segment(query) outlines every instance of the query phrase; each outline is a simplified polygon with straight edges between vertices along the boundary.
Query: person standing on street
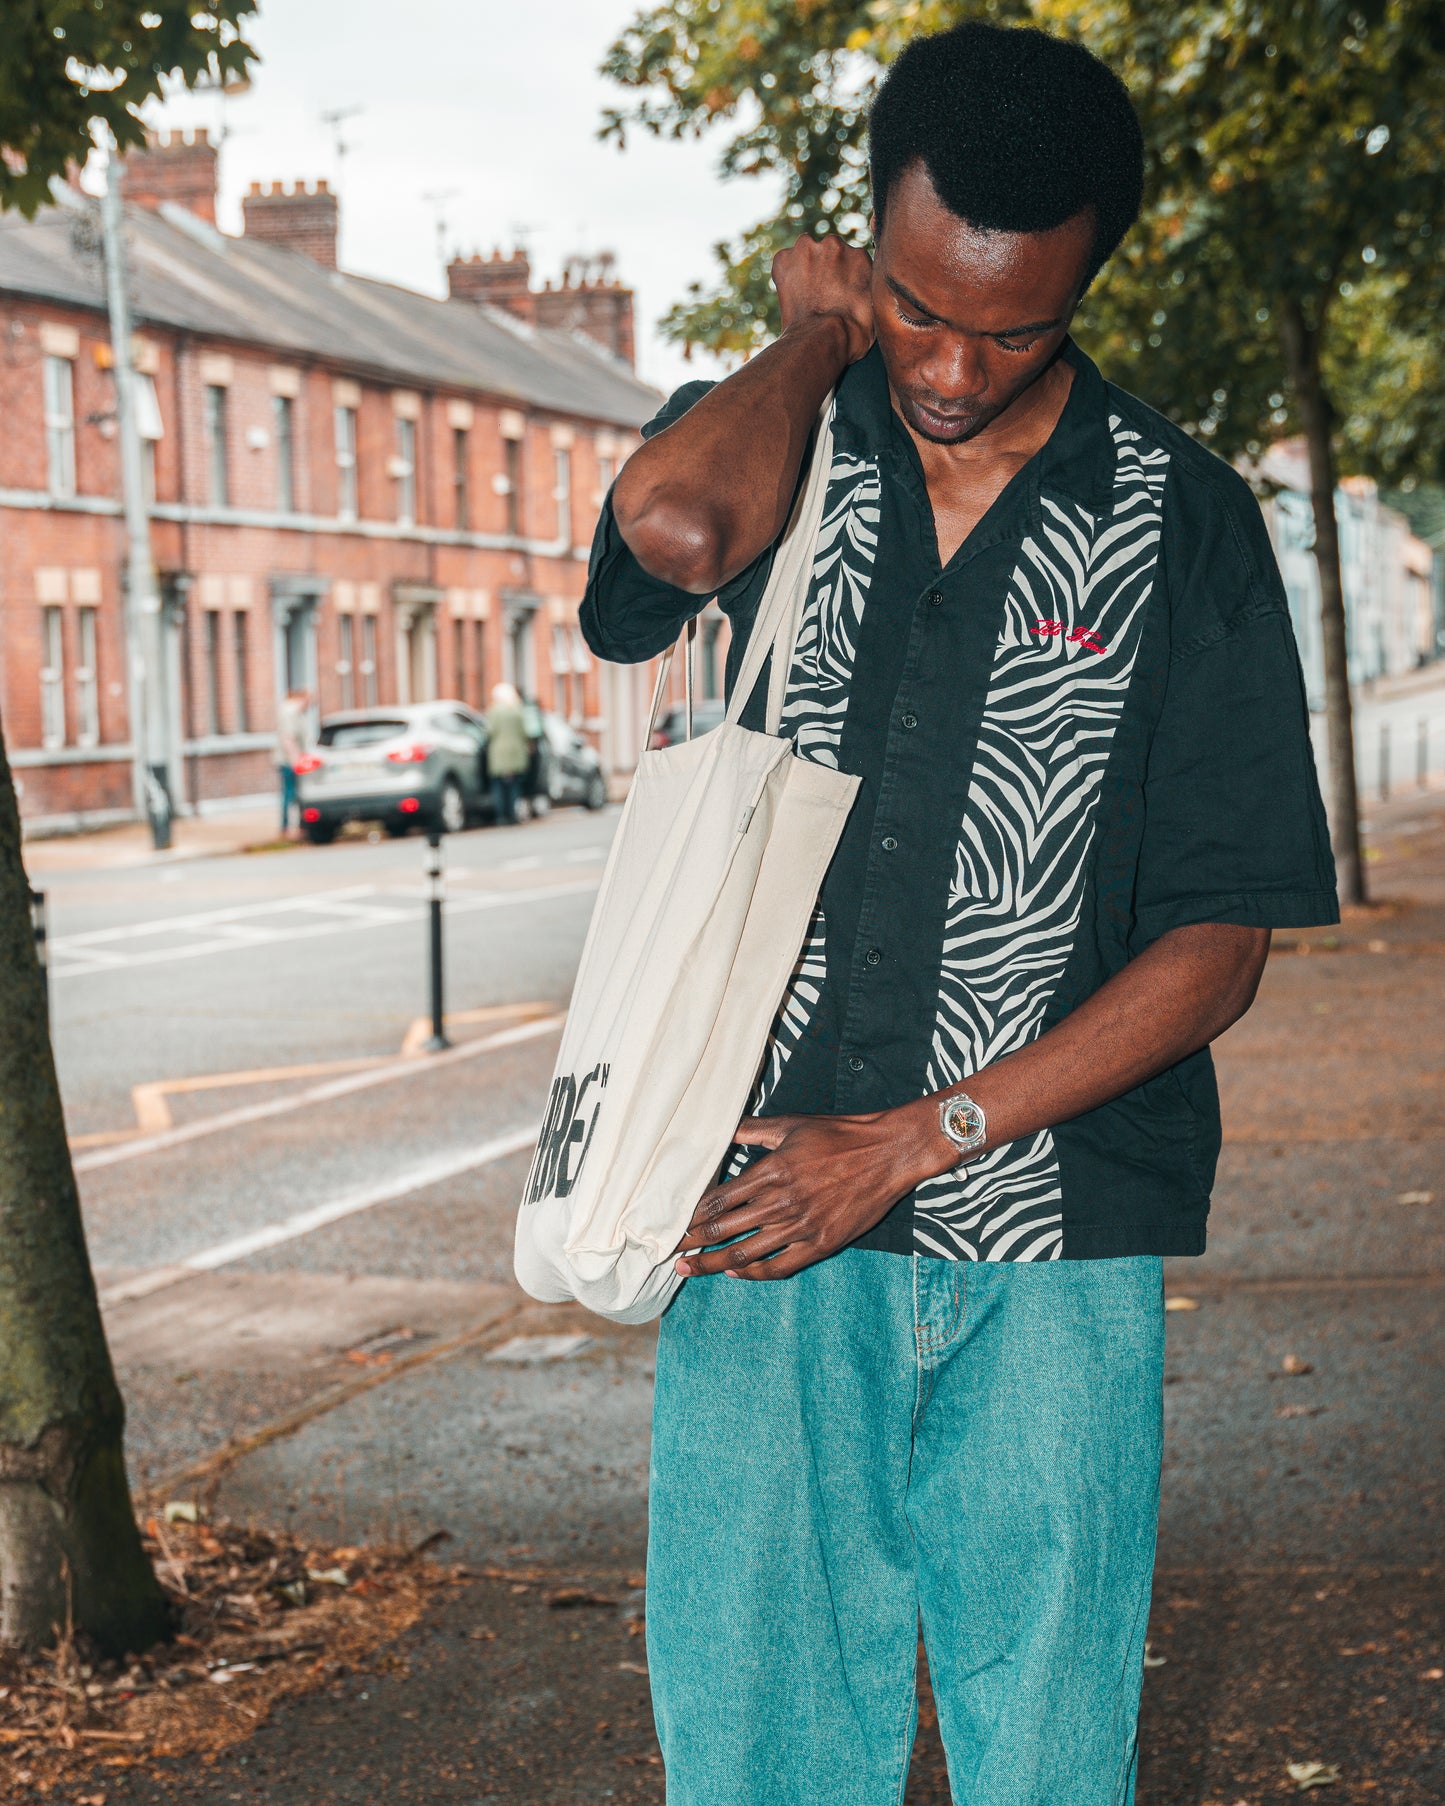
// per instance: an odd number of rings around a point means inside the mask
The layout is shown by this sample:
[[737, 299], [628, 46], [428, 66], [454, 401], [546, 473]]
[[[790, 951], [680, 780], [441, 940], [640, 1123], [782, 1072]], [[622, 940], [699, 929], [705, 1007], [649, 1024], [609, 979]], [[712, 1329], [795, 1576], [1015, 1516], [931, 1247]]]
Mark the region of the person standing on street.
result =
[[531, 756], [531, 744], [528, 736], [525, 709], [515, 688], [510, 683], [497, 683], [491, 692], [491, 705], [486, 714], [488, 768], [497, 822], [510, 825], [518, 821], [517, 808], [522, 778], [528, 768]]
[[[581, 622], [594, 652], [616, 662], [656, 656], [712, 595], [732, 619], [732, 677], [825, 402], [835, 435], [822, 528], [787, 684], [783, 726], [800, 755], [861, 776], [861, 787], [763, 1061], [752, 1111], [677, 1256], [684, 1284], [660, 1324], [651, 1466], [647, 1641], [672, 1806], [896, 1806], [916, 1725], [915, 1657], [920, 1616], [955, 1800], [974, 1806], [1124, 1806], [1133, 1799], [1138, 1707], [1159, 1494], [1164, 1330], [1161, 1257], [1200, 1254], [1221, 1130], [1208, 1045], [1251, 1005], [1274, 927], [1336, 921], [1335, 882], [1288, 608], [1257, 502], [1236, 472], [1103, 376], [1068, 336], [1077, 303], [1139, 213], [1142, 138], [1124, 85], [1079, 45], [1035, 31], [971, 24], [913, 43], [890, 69], [870, 116], [875, 253], [805, 236], [773, 262], [783, 328], [777, 341], [720, 384], [688, 384], [665, 407], [618, 478], [597, 531]], [[760, 725], [764, 683], [743, 722]]]
[[310, 692], [304, 688], [296, 688], [287, 692], [278, 709], [276, 758], [280, 788], [281, 810], [281, 835], [288, 835], [293, 809], [296, 813], [299, 828], [300, 814], [296, 767], [305, 752], [309, 734]]

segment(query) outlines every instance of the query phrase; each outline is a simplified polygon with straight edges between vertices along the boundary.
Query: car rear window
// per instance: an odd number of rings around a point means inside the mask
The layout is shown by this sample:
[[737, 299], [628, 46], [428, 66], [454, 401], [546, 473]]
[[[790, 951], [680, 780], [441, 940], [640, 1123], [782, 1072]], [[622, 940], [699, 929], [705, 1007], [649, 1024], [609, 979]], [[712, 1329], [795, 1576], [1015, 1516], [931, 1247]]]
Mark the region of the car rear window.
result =
[[319, 742], [322, 746], [340, 748], [359, 748], [394, 738], [406, 732], [408, 723], [400, 719], [374, 719], [357, 722], [323, 723], [319, 732]]

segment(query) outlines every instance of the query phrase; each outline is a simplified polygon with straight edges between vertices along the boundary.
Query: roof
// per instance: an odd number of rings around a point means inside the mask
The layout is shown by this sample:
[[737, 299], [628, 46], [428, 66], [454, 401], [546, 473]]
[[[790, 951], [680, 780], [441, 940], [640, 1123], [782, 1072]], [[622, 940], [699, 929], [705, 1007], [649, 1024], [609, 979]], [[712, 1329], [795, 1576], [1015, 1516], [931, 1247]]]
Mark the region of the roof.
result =
[[[625, 365], [579, 334], [529, 325], [496, 308], [434, 298], [385, 282], [324, 268], [298, 252], [222, 233], [171, 204], [159, 212], [131, 204], [126, 209], [135, 323], [250, 344], [409, 384], [453, 387], [620, 426], [637, 427], [655, 413], [660, 396]], [[0, 219], [0, 291], [104, 311], [104, 270], [98, 250], [99, 224], [95, 203], [66, 196], [28, 221], [14, 214]]]

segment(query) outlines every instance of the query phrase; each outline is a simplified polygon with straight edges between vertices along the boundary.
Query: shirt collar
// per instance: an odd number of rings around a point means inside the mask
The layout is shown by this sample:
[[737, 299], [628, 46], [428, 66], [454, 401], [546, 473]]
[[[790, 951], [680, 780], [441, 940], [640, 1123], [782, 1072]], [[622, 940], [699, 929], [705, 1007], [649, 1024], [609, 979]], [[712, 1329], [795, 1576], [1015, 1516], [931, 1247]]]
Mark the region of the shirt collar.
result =
[[[1111, 510], [1117, 450], [1110, 429], [1107, 387], [1096, 365], [1071, 339], [1066, 339], [1062, 354], [1074, 369], [1074, 381], [1059, 420], [1036, 461], [1039, 488], [1044, 492], [1068, 496], [1096, 516]], [[835, 443], [845, 450], [872, 457], [898, 449], [896, 436], [907, 431], [893, 410], [881, 353], [876, 344], [863, 358], [851, 366], [839, 384], [834, 425]]]

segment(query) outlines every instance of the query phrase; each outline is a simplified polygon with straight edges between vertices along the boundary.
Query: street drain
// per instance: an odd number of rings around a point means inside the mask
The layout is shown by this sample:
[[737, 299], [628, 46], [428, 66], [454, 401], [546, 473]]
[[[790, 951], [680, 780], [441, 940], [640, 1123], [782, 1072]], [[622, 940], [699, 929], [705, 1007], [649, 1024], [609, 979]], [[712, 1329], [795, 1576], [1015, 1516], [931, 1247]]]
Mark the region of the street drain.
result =
[[343, 1358], [350, 1362], [362, 1365], [381, 1364], [425, 1341], [435, 1339], [434, 1332], [421, 1331], [408, 1327], [400, 1326], [378, 1332], [343, 1351]]

